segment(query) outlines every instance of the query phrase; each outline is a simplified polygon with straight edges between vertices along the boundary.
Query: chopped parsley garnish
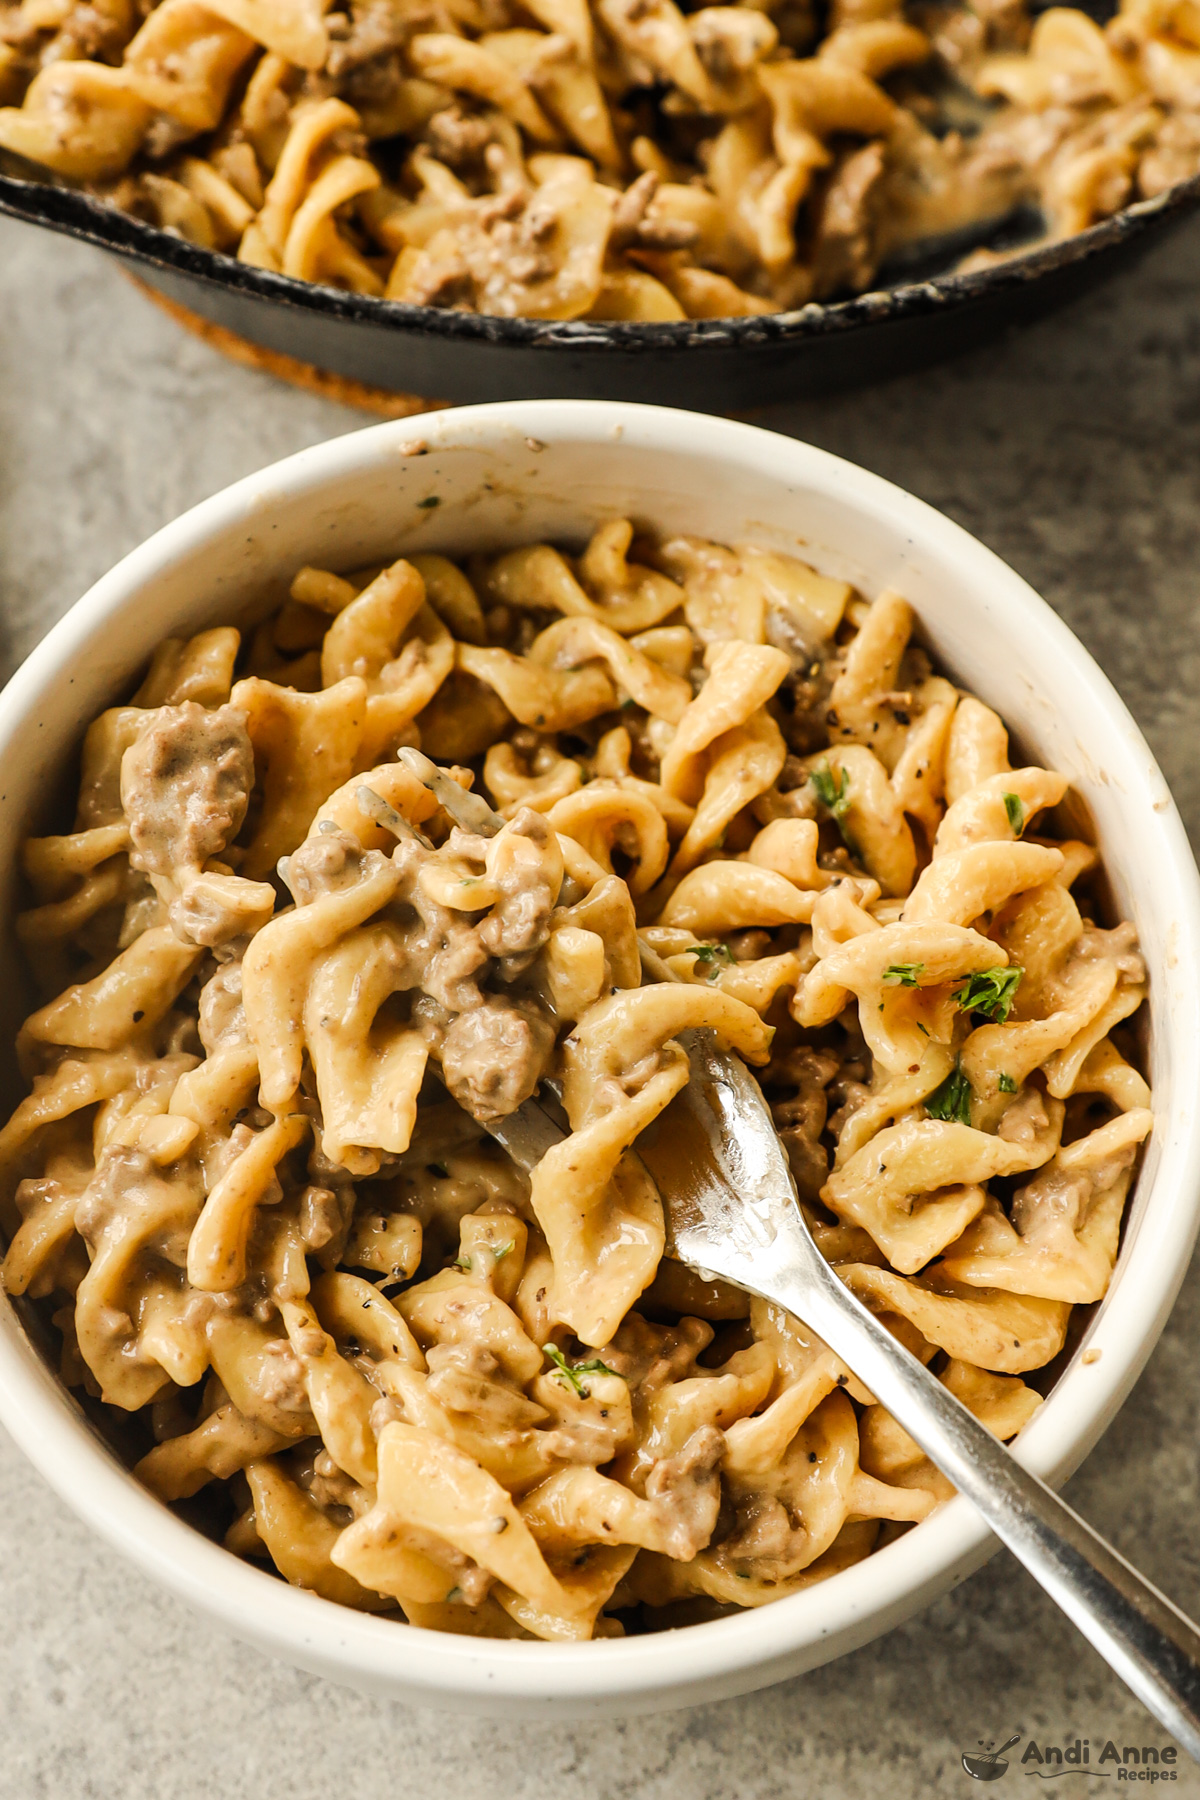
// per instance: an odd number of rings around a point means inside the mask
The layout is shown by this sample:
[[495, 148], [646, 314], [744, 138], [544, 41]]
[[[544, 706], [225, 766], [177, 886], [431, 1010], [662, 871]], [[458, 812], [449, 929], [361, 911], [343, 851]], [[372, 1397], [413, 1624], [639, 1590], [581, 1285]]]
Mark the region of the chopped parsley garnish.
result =
[[566, 1381], [582, 1399], [590, 1397], [590, 1390], [581, 1377], [598, 1374], [613, 1375], [618, 1373], [598, 1359], [594, 1359], [573, 1365], [568, 1364], [562, 1352], [554, 1344], [546, 1344], [543, 1353], [554, 1364], [556, 1374]]
[[[514, 1249], [514, 1243], [510, 1241], [503, 1244], [492, 1246], [483, 1246], [490, 1249], [494, 1263], [498, 1263]], [[470, 1272], [472, 1265], [472, 1258], [470, 1254], [462, 1255], [455, 1259], [453, 1266], [461, 1271]]]
[[731, 952], [726, 945], [719, 943], [702, 943], [690, 948], [696, 964], [705, 965], [706, 980], [712, 981], [717, 977], [722, 963], [731, 964], [734, 960]]
[[809, 781], [818, 799], [840, 823], [849, 807], [849, 773], [844, 769], [839, 770], [836, 779], [828, 764], [810, 771]]
[[445, 1165], [439, 1162], [432, 1162], [426, 1167], [438, 1176], [444, 1179], [448, 1178], [449, 1172]]
[[809, 782], [819, 802], [827, 809], [837, 826], [844, 844], [851, 854], [857, 856], [857, 849], [846, 828], [845, 819], [851, 805], [849, 773], [842, 767], [836, 776], [827, 764], [810, 772]]
[[1005, 1072], [1000, 1072], [998, 1079], [998, 1088], [1001, 1093], [1014, 1094], [1018, 1092], [1018, 1085], [1011, 1075]]
[[882, 977], [883, 983], [887, 985], [914, 988], [919, 986], [918, 978], [926, 966], [922, 963], [889, 965], [885, 970]]
[[959, 1009], [999, 1023], [1005, 1022], [1013, 1006], [1016, 992], [1023, 975], [1023, 970], [1015, 965], [979, 971], [965, 978], [959, 985], [955, 997]]
[[1016, 836], [1020, 837], [1023, 831], [1026, 817], [1025, 808], [1019, 796], [1009, 791], [1004, 791], [1003, 798], [1006, 814], [1010, 827]]
[[426, 510], [436, 508], [441, 502], [440, 497], [436, 496], [430, 496], [423, 499], [417, 503], [418, 509]]
[[967, 1125], [971, 1122], [970, 1111], [973, 1092], [969, 1081], [962, 1070], [958, 1062], [948, 1077], [924, 1100], [925, 1108], [931, 1118], [946, 1122], [956, 1122]]

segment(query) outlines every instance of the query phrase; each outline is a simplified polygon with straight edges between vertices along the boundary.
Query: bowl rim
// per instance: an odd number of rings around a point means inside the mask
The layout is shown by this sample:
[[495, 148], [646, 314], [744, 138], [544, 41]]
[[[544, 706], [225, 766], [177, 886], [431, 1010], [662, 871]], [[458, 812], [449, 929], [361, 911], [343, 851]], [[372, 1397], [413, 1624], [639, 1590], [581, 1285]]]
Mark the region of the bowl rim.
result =
[[[997, 1548], [980, 1519], [961, 1496], [858, 1565], [770, 1606], [671, 1633], [668, 1658], [660, 1634], [581, 1644], [479, 1640], [406, 1630], [289, 1587], [210, 1542], [141, 1488], [88, 1424], [81, 1409], [41, 1360], [10, 1301], [0, 1304], [0, 1421], [58, 1494], [105, 1539], [173, 1593], [273, 1654], [350, 1683], [418, 1701], [545, 1715], [661, 1709], [748, 1690], [855, 1648], [925, 1604]], [[1151, 877], [1132, 871], [1174, 921], [1176, 956], [1168, 980], [1188, 1019], [1200, 1019], [1200, 880], [1180, 817], [1142, 736], [1112, 686], [1065, 624], [1016, 573], [957, 524], [894, 485], [823, 450], [748, 424], [665, 408], [598, 401], [503, 402], [377, 425], [302, 451], [217, 493], [162, 528], [104, 575], [46, 635], [0, 694], [0, 759], [28, 753], [29, 728], [60, 672], [97, 642], [111, 618], [134, 610], [145, 585], [180, 561], [269, 514], [272, 505], [398, 462], [408, 446], [500, 448], [514, 440], [600, 445], [617, 437], [669, 455], [676, 451], [839, 495], [957, 564], [965, 593], [995, 596], [1019, 618], [1031, 668], [1061, 665], [1090, 689], [1119, 740], [1113, 764], [1127, 807], [1144, 805], [1161, 854]], [[1049, 1399], [1017, 1441], [1019, 1461], [1052, 1482], [1064, 1480], [1095, 1442], [1138, 1376], [1166, 1321], [1200, 1223], [1200, 1109], [1183, 1107], [1136, 1229], [1127, 1233], [1115, 1279]], [[1200, 1032], [1172, 1028], [1163, 1010], [1174, 1093], [1195, 1093], [1200, 1085]], [[1084, 1348], [1103, 1348], [1105, 1355], [1085, 1366]]]
[[812, 302], [788, 312], [749, 317], [655, 322], [523, 319], [409, 304], [323, 286], [249, 265], [139, 220], [77, 187], [6, 172], [19, 160], [6, 155], [0, 163], [0, 212], [82, 239], [137, 262], [285, 308], [451, 342], [517, 346], [592, 355], [611, 349], [631, 353], [729, 350], [740, 346], [783, 344], [863, 329], [876, 324], [954, 310], [995, 294], [1023, 291], [1040, 279], [1087, 261], [1140, 235], [1157, 222], [1184, 215], [1200, 205], [1200, 174], [1175, 184], [1149, 199], [1136, 201], [1071, 237], [1029, 248], [989, 268], [910, 281], [838, 301]]

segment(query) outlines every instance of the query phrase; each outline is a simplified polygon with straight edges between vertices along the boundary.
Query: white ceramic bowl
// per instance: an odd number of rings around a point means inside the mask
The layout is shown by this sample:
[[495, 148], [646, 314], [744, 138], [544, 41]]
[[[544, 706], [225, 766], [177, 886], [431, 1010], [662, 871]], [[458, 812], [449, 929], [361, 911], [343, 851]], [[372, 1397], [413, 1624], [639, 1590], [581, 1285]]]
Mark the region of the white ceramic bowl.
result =
[[[88, 720], [119, 699], [162, 636], [252, 617], [302, 563], [348, 568], [411, 549], [463, 550], [543, 538], [580, 542], [598, 517], [630, 515], [664, 530], [770, 543], [858, 583], [869, 596], [893, 584], [912, 601], [945, 667], [1002, 714], [1028, 752], [1067, 774], [1091, 810], [1121, 912], [1135, 922], [1151, 973], [1149, 1060], [1157, 1114], [1114, 1283], [1096, 1314], [1072, 1363], [1018, 1444], [1021, 1461], [1055, 1483], [1078, 1465], [1120, 1406], [1159, 1335], [1185, 1269], [1200, 1215], [1200, 886], [1181, 822], [1149, 750], [1113, 689], [1064, 625], [1020, 578], [958, 527], [892, 485], [818, 450], [743, 424], [665, 410], [584, 401], [487, 405], [364, 430], [292, 457], [199, 505], [126, 558], [57, 625], [0, 696], [0, 868], [10, 909], [19, 838], [40, 825]], [[810, 1590], [762, 1609], [673, 1633], [586, 1644], [486, 1642], [419, 1631], [340, 1608], [270, 1577], [205, 1540], [142, 1490], [103, 1445], [33, 1349], [11, 1305], [0, 1312], [0, 1419], [58, 1493], [116, 1547], [175, 1593], [266, 1650], [342, 1682], [409, 1700], [510, 1717], [630, 1714], [734, 1695], [816, 1666], [883, 1633], [961, 1579], [996, 1546], [961, 1498], [876, 1555]]]

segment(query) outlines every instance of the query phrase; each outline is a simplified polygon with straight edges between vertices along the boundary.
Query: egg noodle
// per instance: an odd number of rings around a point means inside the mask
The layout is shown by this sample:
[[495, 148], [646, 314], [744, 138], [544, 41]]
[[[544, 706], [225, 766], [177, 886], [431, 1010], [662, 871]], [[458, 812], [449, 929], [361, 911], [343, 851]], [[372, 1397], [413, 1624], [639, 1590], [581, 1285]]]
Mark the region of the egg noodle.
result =
[[0, 148], [183, 238], [270, 271], [392, 300], [530, 319], [663, 321], [768, 313], [869, 286], [883, 260], [917, 243], [975, 233], [1036, 207], [1046, 239], [1062, 238], [1200, 171], [1200, 5], [1197, 0], [1126, 0], [1104, 30], [1079, 10], [1054, 6], [1032, 23], [1022, 1], [854, 0], [761, 0], [682, 11], [672, 0], [357, 0], [332, 12], [323, 0], [0, 0]]
[[[17, 927], [46, 998], [19, 1033], [29, 1092], [0, 1134], [8, 1293], [44, 1301], [62, 1340], [62, 1378], [139, 1434], [138, 1478], [228, 1545], [327, 1599], [467, 1635], [577, 1639], [699, 1619], [788, 1595], [861, 1559], [944, 1500], [950, 1486], [831, 1351], [797, 1319], [664, 1257], [663, 1205], [635, 1147], [688, 1077], [679, 1031], [708, 1026], [757, 1069], [818, 1243], [850, 1288], [1002, 1439], [1018, 1432], [1042, 1398], [1023, 1378], [1063, 1352], [1072, 1309], [1105, 1295], [1150, 1096], [1123, 1032], [1147, 990], [1132, 926], [1101, 927], [1085, 897], [1097, 852], [1042, 822], [1064, 818], [1065, 779], [1038, 766], [1012, 767], [1002, 720], [935, 671], [898, 594], [865, 600], [789, 555], [686, 537], [644, 542], [621, 520], [601, 523], [578, 558], [543, 543], [455, 563], [430, 554], [345, 576], [308, 567], [245, 645], [232, 627], [163, 643], [134, 699], [102, 714], [86, 732], [74, 829], [27, 842], [22, 863], [35, 900]], [[534, 1094], [564, 1130], [527, 1172], [492, 1135]], [[676, 979], [643, 981], [639, 935]], [[406, 745], [440, 765], [443, 805]]]

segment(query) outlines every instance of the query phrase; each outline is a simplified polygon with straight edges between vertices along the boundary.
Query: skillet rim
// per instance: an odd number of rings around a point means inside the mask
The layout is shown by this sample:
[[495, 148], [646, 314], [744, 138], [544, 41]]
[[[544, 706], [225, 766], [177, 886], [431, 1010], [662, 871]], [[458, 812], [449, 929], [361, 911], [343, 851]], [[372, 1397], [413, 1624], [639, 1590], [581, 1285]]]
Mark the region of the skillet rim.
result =
[[1160, 224], [1200, 208], [1200, 173], [1147, 200], [1138, 201], [1072, 237], [1025, 251], [986, 269], [941, 275], [828, 303], [811, 302], [791, 312], [746, 317], [660, 322], [531, 320], [421, 306], [352, 293], [260, 269], [136, 219], [78, 188], [6, 174], [0, 167], [0, 214], [51, 229], [150, 266], [284, 308], [450, 342], [513, 346], [593, 355], [609, 350], [643, 354], [789, 344], [865, 329], [873, 325], [953, 310], [992, 295], [1016, 295], [1072, 265], [1088, 263]]

